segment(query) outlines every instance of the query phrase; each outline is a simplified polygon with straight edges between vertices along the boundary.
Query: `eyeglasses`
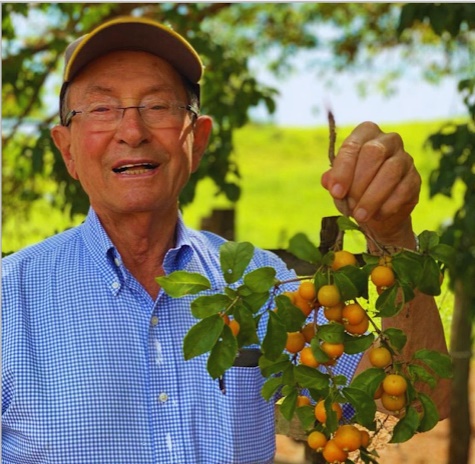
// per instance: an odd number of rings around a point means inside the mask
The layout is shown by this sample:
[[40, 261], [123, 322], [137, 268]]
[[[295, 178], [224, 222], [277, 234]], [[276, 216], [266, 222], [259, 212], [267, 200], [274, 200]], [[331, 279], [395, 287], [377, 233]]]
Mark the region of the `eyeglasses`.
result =
[[151, 128], [161, 128], [176, 127], [183, 123], [183, 111], [191, 112], [196, 119], [199, 115], [199, 111], [195, 106], [177, 102], [155, 100], [144, 105], [123, 107], [99, 103], [93, 103], [85, 109], [79, 110], [71, 110], [66, 116], [64, 125], [69, 126], [74, 116], [81, 114], [83, 118], [97, 127], [103, 130], [108, 130], [115, 129], [123, 117], [126, 109], [137, 109], [144, 123]]

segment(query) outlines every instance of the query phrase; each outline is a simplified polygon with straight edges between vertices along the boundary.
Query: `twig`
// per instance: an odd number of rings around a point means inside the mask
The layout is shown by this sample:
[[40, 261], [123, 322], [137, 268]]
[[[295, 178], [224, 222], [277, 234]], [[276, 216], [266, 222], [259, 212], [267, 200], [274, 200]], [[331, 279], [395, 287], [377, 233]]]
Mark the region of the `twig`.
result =
[[336, 127], [335, 120], [333, 114], [331, 110], [328, 110], [327, 113], [328, 117], [329, 129], [329, 144], [328, 155], [331, 167], [333, 164], [335, 157], [336, 132]]

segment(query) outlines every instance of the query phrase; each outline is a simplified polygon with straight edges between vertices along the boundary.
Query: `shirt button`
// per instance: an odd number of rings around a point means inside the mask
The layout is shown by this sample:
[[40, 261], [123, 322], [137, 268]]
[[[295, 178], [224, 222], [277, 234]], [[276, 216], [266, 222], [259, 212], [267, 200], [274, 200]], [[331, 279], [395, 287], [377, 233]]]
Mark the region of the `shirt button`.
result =
[[168, 396], [167, 394], [163, 392], [164, 393], [160, 393], [159, 397], [158, 395], [158, 400], [163, 403], [167, 401], [168, 400]]
[[114, 289], [118, 289], [120, 287], [120, 283], [118, 282], [113, 282], [112, 284], [112, 288]]
[[157, 316], [153, 316], [150, 323], [152, 327], [156, 326], [158, 324], [159, 320]]
[[114, 263], [117, 265], [115, 266], [120, 266], [121, 264], [121, 262], [119, 258], [115, 258], [114, 261]]

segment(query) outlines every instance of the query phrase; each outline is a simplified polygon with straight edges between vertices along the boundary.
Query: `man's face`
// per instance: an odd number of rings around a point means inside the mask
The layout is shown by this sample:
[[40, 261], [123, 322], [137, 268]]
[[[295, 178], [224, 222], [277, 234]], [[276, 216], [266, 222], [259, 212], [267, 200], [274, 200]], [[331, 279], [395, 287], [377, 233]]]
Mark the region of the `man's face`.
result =
[[[98, 214], [123, 214], [161, 211], [162, 214], [176, 209], [179, 195], [190, 175], [197, 167], [205, 149], [211, 127], [209, 118], [200, 118], [193, 124], [191, 112], [180, 110], [173, 124], [157, 128], [146, 124], [137, 109], [131, 108], [123, 111], [123, 116], [116, 124], [105, 126], [89, 117], [83, 112], [73, 117], [68, 128], [60, 126], [53, 129], [52, 134], [56, 144], [61, 151], [71, 176], [78, 180], [88, 195], [92, 206]], [[68, 99], [68, 109], [82, 111], [97, 103], [119, 107], [139, 106], [152, 101], [180, 102], [186, 105], [188, 101], [186, 90], [179, 75], [166, 61], [145, 52], [117, 51], [108, 54], [90, 63], [71, 84]]]

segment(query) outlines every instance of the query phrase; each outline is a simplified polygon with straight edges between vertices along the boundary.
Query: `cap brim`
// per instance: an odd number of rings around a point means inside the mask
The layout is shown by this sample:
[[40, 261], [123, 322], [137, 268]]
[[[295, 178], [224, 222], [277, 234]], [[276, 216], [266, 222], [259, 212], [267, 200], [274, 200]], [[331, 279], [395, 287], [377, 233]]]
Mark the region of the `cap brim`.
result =
[[89, 34], [71, 44], [66, 53], [66, 66], [64, 72], [64, 83], [70, 82], [88, 63], [109, 52], [116, 50], [129, 50], [144, 51], [155, 55], [169, 62], [176, 70], [193, 84], [199, 84], [203, 71], [203, 66], [200, 57], [191, 45], [181, 36], [168, 27], [149, 19], [130, 17], [120, 17], [105, 23]]

